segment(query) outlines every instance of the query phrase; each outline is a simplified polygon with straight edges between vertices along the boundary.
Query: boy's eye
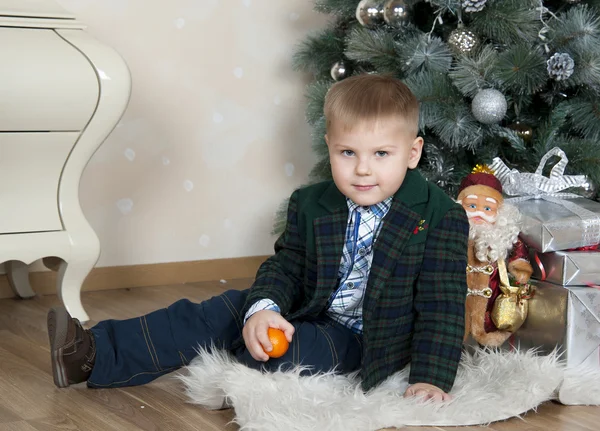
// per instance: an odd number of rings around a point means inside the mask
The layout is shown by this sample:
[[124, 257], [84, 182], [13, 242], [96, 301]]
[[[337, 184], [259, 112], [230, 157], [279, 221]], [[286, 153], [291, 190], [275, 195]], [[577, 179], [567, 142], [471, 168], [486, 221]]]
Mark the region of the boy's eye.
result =
[[384, 157], [389, 153], [386, 151], [377, 151], [376, 154], [379, 157]]
[[468, 208], [475, 209], [476, 209], [476, 204], [470, 204], [469, 203]]
[[348, 156], [353, 156], [354, 154], [355, 153], [351, 150], [343, 150], [342, 153], [343, 155]]
[[491, 207], [487, 206], [483, 208], [485, 209], [483, 210], [487, 211], [491, 211]]

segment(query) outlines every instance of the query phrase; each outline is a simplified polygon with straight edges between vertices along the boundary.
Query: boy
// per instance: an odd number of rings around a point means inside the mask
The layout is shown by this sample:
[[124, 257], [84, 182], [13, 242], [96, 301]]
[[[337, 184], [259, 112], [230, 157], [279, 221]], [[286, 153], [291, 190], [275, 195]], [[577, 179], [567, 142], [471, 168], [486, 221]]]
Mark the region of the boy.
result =
[[[466, 260], [469, 226], [464, 209], [433, 185], [427, 183], [415, 169], [421, 157], [423, 139], [418, 136], [418, 102], [408, 88], [396, 78], [365, 74], [345, 79], [332, 86], [325, 100], [328, 145], [333, 180], [296, 190], [290, 198], [286, 230], [275, 243], [275, 253], [259, 268], [253, 287], [244, 291], [229, 291], [198, 304], [182, 299], [169, 307], [135, 319], [104, 321], [87, 331], [62, 308], [49, 310], [48, 323], [54, 379], [58, 387], [85, 381], [91, 387], [113, 387], [143, 384], [189, 363], [199, 345], [210, 348], [211, 343], [228, 350], [249, 367], [273, 370], [298, 364], [312, 366], [312, 373], [334, 369], [346, 373], [360, 369], [363, 390], [368, 390], [411, 362], [410, 385], [404, 396], [422, 396], [427, 399], [448, 400], [461, 354], [466, 291]], [[284, 357], [269, 360], [268, 327], [281, 328], [291, 344]]]

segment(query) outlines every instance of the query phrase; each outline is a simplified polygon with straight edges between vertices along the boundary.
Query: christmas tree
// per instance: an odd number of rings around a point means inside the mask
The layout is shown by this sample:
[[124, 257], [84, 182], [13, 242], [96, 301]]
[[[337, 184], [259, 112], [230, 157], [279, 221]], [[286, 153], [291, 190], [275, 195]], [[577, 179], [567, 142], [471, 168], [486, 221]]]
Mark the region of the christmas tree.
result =
[[600, 0], [316, 0], [315, 9], [332, 17], [329, 27], [300, 43], [294, 58], [296, 70], [312, 72], [314, 80], [308, 87], [307, 120], [314, 129], [313, 149], [320, 160], [310, 174], [309, 183], [331, 178], [325, 135], [323, 104], [328, 89], [336, 81], [357, 73], [383, 73], [396, 75], [410, 87], [421, 102], [420, 131], [426, 142], [419, 168], [426, 178], [436, 183], [453, 197], [460, 180], [478, 163], [488, 163], [498, 155], [511, 167], [523, 172], [534, 172], [543, 154], [557, 146], [564, 150], [569, 159], [566, 174], [588, 174], [590, 187], [584, 191], [587, 197], [597, 197], [600, 179]]

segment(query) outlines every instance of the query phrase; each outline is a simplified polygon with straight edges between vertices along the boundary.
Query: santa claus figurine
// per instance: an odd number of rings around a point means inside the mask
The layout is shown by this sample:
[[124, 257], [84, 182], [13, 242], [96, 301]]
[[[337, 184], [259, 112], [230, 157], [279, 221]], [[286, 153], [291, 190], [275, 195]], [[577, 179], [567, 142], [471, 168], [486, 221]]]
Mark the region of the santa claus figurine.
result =
[[[473, 172], [465, 177], [460, 186], [457, 200], [467, 212], [470, 226], [467, 273], [468, 295], [466, 301], [466, 313], [465, 342], [470, 333], [479, 344], [492, 347], [500, 346], [508, 339], [516, 328], [508, 325], [499, 330], [492, 317], [496, 312], [494, 305], [500, 295], [505, 305], [509, 303], [505, 286], [511, 284], [518, 286], [526, 286], [533, 271], [528, 258], [528, 251], [525, 245], [519, 238], [520, 230], [518, 224], [520, 216], [517, 208], [504, 202], [501, 183], [487, 166], [477, 165]], [[514, 296], [515, 305], [524, 299], [520, 296]], [[508, 283], [507, 270], [512, 279]]]

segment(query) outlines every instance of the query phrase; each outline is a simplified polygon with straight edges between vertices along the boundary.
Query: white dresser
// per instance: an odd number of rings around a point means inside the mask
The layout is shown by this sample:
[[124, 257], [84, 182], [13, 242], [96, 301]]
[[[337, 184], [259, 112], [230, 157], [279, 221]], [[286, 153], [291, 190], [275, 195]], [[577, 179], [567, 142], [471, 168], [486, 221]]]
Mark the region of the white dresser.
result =
[[59, 258], [57, 292], [70, 313], [82, 321], [89, 320], [80, 300], [81, 285], [99, 258], [100, 250], [99, 240], [82, 213], [78, 195], [81, 175], [90, 158], [116, 125], [127, 106], [131, 87], [130, 73], [124, 61], [114, 50], [91, 37], [85, 30], [85, 26], [51, 0], [0, 0], [0, 262], [5, 262], [8, 278], [17, 296], [26, 297], [34, 296], [28, 281], [28, 264], [38, 259]]

